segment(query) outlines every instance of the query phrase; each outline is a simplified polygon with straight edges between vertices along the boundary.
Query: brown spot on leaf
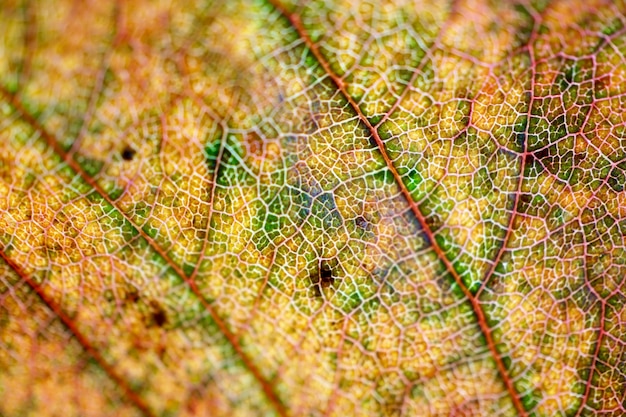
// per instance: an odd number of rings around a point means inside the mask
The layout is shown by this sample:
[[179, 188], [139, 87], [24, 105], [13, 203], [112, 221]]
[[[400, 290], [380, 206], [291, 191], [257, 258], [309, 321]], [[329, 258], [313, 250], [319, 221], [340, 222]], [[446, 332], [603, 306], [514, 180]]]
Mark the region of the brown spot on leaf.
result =
[[150, 314], [151, 323], [159, 327], [163, 327], [167, 322], [167, 315], [165, 311], [161, 305], [157, 302], [153, 300], [150, 304], [152, 310]]
[[544, 159], [550, 156], [550, 147], [547, 146], [534, 152], [528, 156], [527, 161], [530, 163], [534, 163], [539, 160], [539, 161]]
[[425, 221], [431, 231], [436, 231], [441, 228], [441, 227], [443, 223], [440, 216], [434, 213], [431, 214], [425, 217]]
[[523, 203], [528, 204], [530, 204], [533, 199], [533, 196], [530, 194], [526, 193], [522, 193], [520, 197], [520, 201]]
[[263, 157], [263, 140], [255, 131], [245, 136], [245, 141], [244, 143], [247, 149], [249, 155], [252, 155], [258, 157]]
[[138, 293], [135, 289], [131, 289], [133, 290], [130, 290], [126, 293], [124, 298], [126, 302], [136, 303], [139, 299], [140, 298]]
[[122, 158], [126, 161], [129, 161], [133, 159], [136, 153], [136, 150], [135, 150], [131, 147], [127, 145], [122, 151], [121, 154]]
[[328, 288], [334, 283], [335, 279], [335, 270], [337, 266], [336, 258], [332, 260], [321, 260], [318, 267], [310, 277], [313, 288], [317, 296], [321, 296], [323, 289]]
[[322, 286], [327, 286], [331, 284], [333, 280], [333, 275], [332, 270], [329, 264], [325, 262], [323, 262], [320, 268], [320, 273], [319, 271], [320, 279], [319, 281]]
[[366, 217], [360, 216], [355, 219], [355, 224], [360, 228], [364, 230], [369, 231], [373, 228], [372, 227], [371, 223], [365, 218]]

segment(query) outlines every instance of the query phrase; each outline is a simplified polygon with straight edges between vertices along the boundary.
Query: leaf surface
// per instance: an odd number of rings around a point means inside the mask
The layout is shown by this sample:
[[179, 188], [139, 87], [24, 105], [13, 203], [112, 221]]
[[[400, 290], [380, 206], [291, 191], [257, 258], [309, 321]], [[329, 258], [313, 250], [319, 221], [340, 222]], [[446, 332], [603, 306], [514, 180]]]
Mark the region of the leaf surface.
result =
[[626, 413], [626, 185], [624, 4], [598, 1], [503, 2], [341, 1], [95, 1], [83, 3], [60, 1], [5, 1], [0, 11], [0, 221], [0, 371], [0, 415], [128, 416], [259, 415], [379, 415], [618, 416]]

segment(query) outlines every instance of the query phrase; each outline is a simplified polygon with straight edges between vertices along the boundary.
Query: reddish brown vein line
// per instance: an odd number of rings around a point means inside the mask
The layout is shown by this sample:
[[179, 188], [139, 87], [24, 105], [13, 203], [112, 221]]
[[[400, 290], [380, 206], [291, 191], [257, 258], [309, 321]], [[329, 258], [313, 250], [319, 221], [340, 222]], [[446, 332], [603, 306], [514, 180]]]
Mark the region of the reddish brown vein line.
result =
[[112, 367], [89, 341], [85, 335], [78, 329], [78, 327], [71, 318], [67, 316], [57, 303], [50, 297], [46, 294], [44, 290], [3, 251], [5, 250], [0, 249], [0, 256], [38, 296], [47, 307], [54, 312], [64, 325], [68, 329], [83, 348], [95, 359], [98, 364], [115, 383], [121, 388], [128, 399], [146, 416], [151, 417], [155, 415], [144, 401]]
[[465, 296], [469, 301], [477, 318], [479, 326], [486, 340], [487, 345], [495, 362], [499, 373], [519, 416], [526, 417], [527, 413], [520, 399], [497, 348], [483, 311], [477, 298], [473, 296], [452, 264], [434, 238], [434, 235], [428, 226], [424, 216], [410, 194], [387, 152], [383, 142], [378, 132], [361, 110], [359, 106], [347, 91], [345, 82], [336, 74], [332, 70], [317, 46], [308, 35], [298, 15], [291, 13], [276, 0], [267, 1], [288, 20], [327, 74], [332, 80], [356, 113], [361, 121], [370, 131], [387, 166], [415, 216], [420, 223], [424, 231], [431, 239], [433, 250], [444, 264]]
[[174, 271], [182, 280], [186, 282], [208, 312], [220, 331], [247, 368], [261, 386], [263, 391], [270, 402], [280, 416], [288, 416], [286, 408], [278, 397], [269, 381], [262, 375], [259, 369], [252, 361], [243, 350], [236, 337], [228, 328], [225, 322], [219, 315], [216, 310], [204, 297], [193, 280], [189, 279], [180, 266], [175, 263], [164, 250], [138, 225], [124, 212], [118, 208], [114, 201], [82, 168], [61, 146], [55, 137], [50, 133], [25, 109], [16, 95], [10, 93], [5, 87], [0, 85], [0, 93], [4, 95], [27, 123], [40, 134], [47, 143], [64, 161], [75, 172], [106, 201], [114, 207], [151, 247]]

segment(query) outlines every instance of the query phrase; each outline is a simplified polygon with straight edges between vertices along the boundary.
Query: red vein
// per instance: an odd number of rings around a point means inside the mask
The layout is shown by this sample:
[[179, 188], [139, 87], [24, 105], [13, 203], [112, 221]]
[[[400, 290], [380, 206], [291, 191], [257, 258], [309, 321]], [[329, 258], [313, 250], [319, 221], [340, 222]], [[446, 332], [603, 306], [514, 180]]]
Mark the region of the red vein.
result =
[[64, 325], [73, 335], [78, 342], [95, 360], [98, 364], [106, 373], [122, 390], [128, 399], [146, 416], [151, 417], [155, 415], [137, 392], [131, 389], [129, 385], [113, 368], [90, 342], [74, 322], [48, 294], [24, 271], [0, 248], [0, 256], [20, 277], [37, 295], [48, 308], [54, 312]]
[[61, 146], [55, 137], [50, 133], [25, 109], [16, 95], [10, 93], [4, 86], [0, 86], [0, 94], [4, 95], [15, 109], [22, 115], [22, 119], [41, 135], [51, 149], [61, 157], [66, 164], [73, 170], [93, 189], [106, 201], [120, 213], [124, 218], [165, 262], [169, 265], [180, 278], [187, 283], [194, 294], [209, 313], [219, 330], [247, 368], [261, 386], [264, 393], [279, 415], [287, 417], [287, 411], [272, 386], [244, 351], [235, 335], [229, 329], [226, 323], [219, 315], [216, 310], [204, 297], [193, 280], [189, 279], [180, 266], [173, 261], [164, 249], [159, 246], [152, 238], [123, 211], [118, 208], [115, 201], [107, 194], [97, 182], [84, 171], [78, 162], [71, 157]]
[[426, 219], [412, 198], [409, 191], [403, 182], [391, 159], [377, 130], [361, 110], [357, 103], [348, 92], [346, 85], [342, 78], [333, 72], [328, 61], [324, 57], [317, 46], [312, 40], [306, 31], [299, 16], [290, 12], [276, 0], [267, 1], [288, 20], [322, 67], [327, 75], [331, 79], [354, 110], [363, 124], [369, 129], [388, 168], [392, 174], [401, 192], [409, 205], [411, 210], [420, 223], [423, 230], [431, 239], [433, 249], [470, 303], [477, 318], [478, 324], [485, 338], [488, 347], [496, 364], [498, 371], [519, 416], [526, 417], [527, 413], [520, 399], [498, 350], [490, 329], [487, 323], [485, 314], [480, 305], [479, 301], [466, 286], [452, 264], [434, 238], [434, 234], [427, 224]]

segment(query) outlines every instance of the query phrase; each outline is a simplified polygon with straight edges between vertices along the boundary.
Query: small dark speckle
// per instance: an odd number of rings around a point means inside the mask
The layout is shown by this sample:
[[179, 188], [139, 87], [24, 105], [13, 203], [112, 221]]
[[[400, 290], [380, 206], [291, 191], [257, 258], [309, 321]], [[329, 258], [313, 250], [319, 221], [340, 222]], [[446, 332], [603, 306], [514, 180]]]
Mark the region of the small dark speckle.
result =
[[550, 147], [544, 147], [544, 148], [534, 151], [532, 155], [535, 158], [532, 160], [541, 160], [547, 158], [551, 155], [551, 151]]
[[374, 148], [378, 148], [378, 145], [374, 137], [372, 136], [369, 137], [369, 142], [372, 147]]
[[123, 150], [121, 154], [122, 158], [126, 161], [128, 161], [132, 160], [136, 153], [136, 151], [131, 147], [130, 146], [126, 146]]
[[153, 313], [153, 319], [155, 323], [158, 327], [161, 327], [166, 323], [167, 319], [165, 314], [162, 310], [158, 310]]
[[335, 279], [333, 272], [333, 267], [337, 264], [336, 260], [326, 261], [327, 260], [322, 260], [319, 265], [318, 269], [312, 274], [311, 278], [311, 282], [316, 295], [321, 297], [323, 288], [329, 288], [334, 283]]
[[372, 226], [371, 225], [363, 216], [360, 216], [355, 219], [355, 224], [360, 228], [367, 231], [371, 230]]
[[529, 204], [532, 202], [533, 198], [532, 194], [524, 193], [520, 195], [520, 200], [522, 203]]
[[320, 268], [320, 286], [321, 284], [324, 288], [325, 287], [331, 284], [333, 280], [332, 268], [331, 267], [328, 263], [324, 262], [323, 262]]
[[161, 327], [165, 325], [167, 321], [167, 317], [166, 313], [163, 309], [158, 303], [153, 301], [151, 304], [152, 309], [151, 316], [152, 321], [156, 326]]
[[440, 216], [435, 213], [425, 217], [425, 221], [429, 229], [433, 232], [435, 232], [439, 230], [443, 225], [442, 218], [441, 220]]
[[527, 140], [527, 134], [524, 132], [518, 132], [516, 135], [516, 143], [518, 147], [523, 149], [525, 144]]
[[127, 302], [136, 303], [139, 299], [140, 298], [138, 292], [135, 290], [131, 290], [125, 294], [125, 299]]

